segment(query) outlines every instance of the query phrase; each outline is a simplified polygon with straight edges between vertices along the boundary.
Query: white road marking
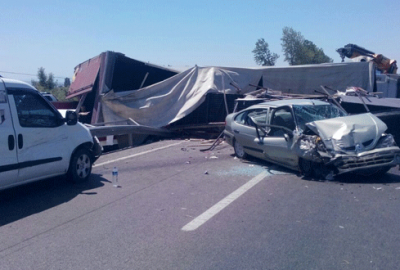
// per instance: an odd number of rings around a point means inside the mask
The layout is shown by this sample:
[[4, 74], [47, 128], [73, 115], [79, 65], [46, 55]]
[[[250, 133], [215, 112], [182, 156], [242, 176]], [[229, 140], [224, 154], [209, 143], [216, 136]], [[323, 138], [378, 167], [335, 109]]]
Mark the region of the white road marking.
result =
[[266, 171], [263, 171], [248, 182], [227, 196], [219, 202], [210, 208], [202, 214], [183, 227], [181, 230], [186, 231], [191, 231], [195, 230], [221, 211], [230, 204], [237, 199], [247, 191], [253, 187], [267, 176], [270, 174]]
[[97, 167], [109, 164], [115, 162], [131, 158], [142, 155], [150, 153], [156, 151], [168, 148], [182, 143], [183, 142], [179, 142], [179, 143], [172, 144], [165, 146], [153, 149], [139, 153], [128, 156], [123, 157], [116, 159], [107, 161], [93, 165], [93, 167]]

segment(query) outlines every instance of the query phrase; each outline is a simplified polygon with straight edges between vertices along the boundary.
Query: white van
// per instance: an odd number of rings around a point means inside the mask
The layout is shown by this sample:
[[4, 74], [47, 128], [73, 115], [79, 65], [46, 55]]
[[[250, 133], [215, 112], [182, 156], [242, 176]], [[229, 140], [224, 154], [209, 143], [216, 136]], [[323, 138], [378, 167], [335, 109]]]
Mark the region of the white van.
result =
[[50, 102], [43, 97], [35, 88], [23, 82], [0, 77], [0, 189], [3, 189], [33, 181], [60, 175], [67, 175], [67, 179], [77, 183], [87, 180], [90, 176], [93, 162], [101, 155], [102, 149], [97, 139], [93, 137], [87, 127], [77, 122], [77, 114], [72, 111], [67, 112], [66, 118], [63, 118]]

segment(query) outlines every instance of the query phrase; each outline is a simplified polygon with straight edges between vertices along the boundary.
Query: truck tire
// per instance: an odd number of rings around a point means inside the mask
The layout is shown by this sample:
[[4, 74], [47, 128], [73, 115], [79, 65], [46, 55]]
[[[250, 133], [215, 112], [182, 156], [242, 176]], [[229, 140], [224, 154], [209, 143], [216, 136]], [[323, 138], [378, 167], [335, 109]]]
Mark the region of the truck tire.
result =
[[88, 149], [83, 148], [79, 148], [73, 155], [71, 159], [69, 169], [67, 173], [67, 179], [72, 182], [77, 183], [83, 182], [88, 180], [91, 174], [92, 166], [92, 161], [91, 154]]

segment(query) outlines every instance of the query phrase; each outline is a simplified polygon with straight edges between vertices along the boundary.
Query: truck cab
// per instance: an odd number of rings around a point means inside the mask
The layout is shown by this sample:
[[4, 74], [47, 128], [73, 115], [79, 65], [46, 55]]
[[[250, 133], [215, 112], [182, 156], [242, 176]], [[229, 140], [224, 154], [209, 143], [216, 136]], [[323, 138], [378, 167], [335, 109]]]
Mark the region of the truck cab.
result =
[[0, 189], [4, 189], [33, 181], [55, 176], [66, 175], [68, 180], [79, 182], [87, 180], [90, 176], [93, 162], [101, 155], [102, 150], [97, 138], [93, 137], [87, 127], [77, 122], [77, 116], [75, 112], [68, 112], [66, 118], [63, 118], [50, 102], [43, 97], [35, 88], [26, 83], [0, 77]]

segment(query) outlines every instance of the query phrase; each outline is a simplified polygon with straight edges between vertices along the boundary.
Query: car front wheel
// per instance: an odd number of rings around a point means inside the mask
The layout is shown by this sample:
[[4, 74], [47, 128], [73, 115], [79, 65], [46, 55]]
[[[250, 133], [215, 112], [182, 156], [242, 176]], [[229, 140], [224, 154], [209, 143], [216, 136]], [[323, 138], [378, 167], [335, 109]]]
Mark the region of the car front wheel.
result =
[[247, 157], [247, 153], [244, 152], [244, 149], [242, 145], [235, 139], [234, 140], [234, 148], [235, 154], [237, 157], [241, 159], [245, 159]]
[[67, 174], [68, 180], [69, 180], [76, 183], [83, 182], [88, 180], [90, 176], [92, 168], [92, 163], [91, 154], [87, 149], [83, 148], [81, 148], [74, 153], [71, 159], [71, 161], [69, 169]]
[[302, 158], [299, 159], [299, 164], [300, 170], [301, 172], [304, 176], [309, 177], [313, 176], [314, 172], [313, 167], [313, 162], [306, 160]]

